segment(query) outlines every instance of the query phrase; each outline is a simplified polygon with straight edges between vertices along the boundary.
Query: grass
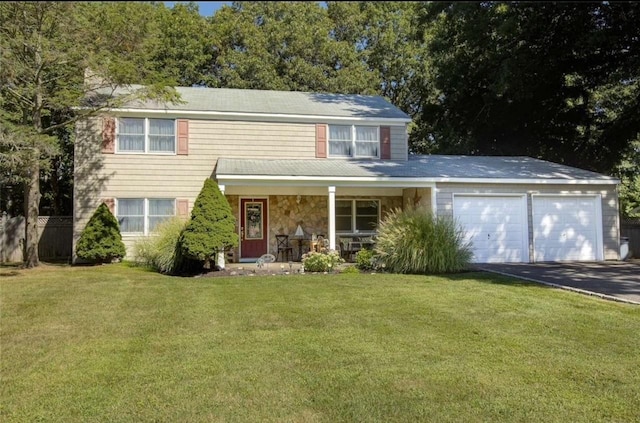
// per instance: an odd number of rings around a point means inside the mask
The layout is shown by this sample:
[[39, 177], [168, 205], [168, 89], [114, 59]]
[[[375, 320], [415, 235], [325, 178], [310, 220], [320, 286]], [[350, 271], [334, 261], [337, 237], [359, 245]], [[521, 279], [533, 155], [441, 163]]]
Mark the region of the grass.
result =
[[200, 278], [168, 277], [124, 265], [92, 267], [47, 266], [28, 271], [0, 267], [1, 377], [0, 419], [4, 422], [195, 422], [199, 421], [374, 422], [469, 422], [492, 421], [525, 422], [628, 422], [640, 420], [640, 308], [481, 273], [442, 277], [355, 274], [343, 275], [297, 275], [262, 277]]

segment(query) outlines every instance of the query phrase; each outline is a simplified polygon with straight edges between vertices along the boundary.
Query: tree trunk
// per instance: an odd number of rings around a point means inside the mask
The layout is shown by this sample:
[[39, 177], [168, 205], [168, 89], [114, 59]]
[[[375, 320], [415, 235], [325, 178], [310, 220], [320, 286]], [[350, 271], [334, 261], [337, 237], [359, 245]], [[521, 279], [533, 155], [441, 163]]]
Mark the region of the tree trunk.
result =
[[53, 192], [53, 197], [51, 200], [51, 207], [53, 211], [53, 215], [58, 216], [62, 216], [62, 195], [59, 181], [60, 167], [60, 160], [56, 158], [52, 160], [52, 170], [50, 178], [51, 182], [51, 188]]
[[224, 250], [222, 250], [217, 253], [217, 267], [222, 270], [223, 269], [225, 269], [225, 255]]
[[[41, 198], [39, 181], [40, 175], [40, 150], [34, 146], [31, 159], [32, 161], [25, 193], [25, 242], [24, 267], [29, 268], [35, 267], [39, 265], [38, 247], [38, 223], [40, 199]], [[41, 134], [43, 127], [42, 117], [43, 99], [42, 91], [43, 89], [42, 72], [43, 62], [41, 51], [42, 47], [38, 38], [38, 42], [34, 56], [35, 68], [34, 83], [35, 81], [32, 115], [32, 123], [36, 133]]]
[[40, 169], [38, 157], [40, 153], [36, 150], [34, 154], [36, 158], [33, 163], [29, 175], [29, 180], [25, 188], [25, 235], [24, 258], [24, 267], [28, 268], [32, 268], [39, 265], [38, 247], [38, 228], [39, 206], [40, 201], [39, 178]]

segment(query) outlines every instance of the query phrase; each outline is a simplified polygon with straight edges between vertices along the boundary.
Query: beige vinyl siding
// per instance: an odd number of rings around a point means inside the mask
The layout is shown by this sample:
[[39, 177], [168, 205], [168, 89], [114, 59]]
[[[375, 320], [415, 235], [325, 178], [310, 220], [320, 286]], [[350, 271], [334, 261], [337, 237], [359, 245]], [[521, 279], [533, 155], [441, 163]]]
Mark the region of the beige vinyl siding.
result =
[[528, 226], [530, 245], [531, 251], [533, 240], [532, 207], [531, 194], [577, 194], [600, 195], [602, 214], [604, 256], [605, 260], [617, 260], [619, 256], [619, 223], [618, 204], [615, 185], [586, 185], [582, 187], [562, 185], [547, 185], [509, 184], [461, 184], [439, 183], [437, 187], [436, 201], [438, 216], [453, 216], [453, 194], [473, 193], [478, 194], [527, 194]]
[[408, 160], [408, 138], [407, 133], [406, 126], [391, 126], [390, 129], [391, 155], [391, 160], [399, 160], [404, 161]]
[[[189, 155], [143, 154], [118, 153], [114, 154], [101, 153], [102, 139], [102, 117], [96, 117], [76, 123], [77, 139], [75, 150], [74, 221], [74, 245], [84, 227], [103, 198], [178, 198], [189, 199], [189, 211], [205, 180], [213, 175], [218, 157], [242, 158], [315, 159], [315, 123], [254, 122], [219, 120], [189, 120]], [[394, 147], [398, 142], [406, 146], [406, 133], [404, 125], [391, 129], [392, 147], [392, 158], [400, 160], [400, 148]], [[138, 237], [123, 235], [125, 243], [129, 248]]]
[[[189, 211], [206, 178], [212, 177], [218, 157], [240, 158], [291, 159], [315, 159], [315, 123], [298, 123], [189, 119], [189, 155], [157, 154], [133, 154], [127, 153], [105, 154], [101, 153], [102, 139], [102, 117], [96, 117], [77, 123], [76, 129], [74, 191], [74, 245], [84, 227], [103, 198], [180, 198], [189, 200]], [[407, 142], [406, 125], [391, 127], [391, 159], [398, 160], [407, 160]], [[122, 235], [128, 248], [132, 245], [137, 236]]]
[[189, 131], [190, 145], [190, 155], [202, 155], [210, 158], [214, 157], [245, 158], [301, 159], [310, 159], [315, 158], [315, 124], [302, 124], [263, 122], [212, 121], [198, 120], [190, 120]]

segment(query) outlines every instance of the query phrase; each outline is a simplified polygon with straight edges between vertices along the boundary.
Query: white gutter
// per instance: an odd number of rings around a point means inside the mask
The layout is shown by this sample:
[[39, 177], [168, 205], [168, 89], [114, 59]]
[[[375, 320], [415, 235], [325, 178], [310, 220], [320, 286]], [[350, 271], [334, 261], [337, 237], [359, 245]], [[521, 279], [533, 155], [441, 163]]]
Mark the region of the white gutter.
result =
[[600, 180], [594, 179], [577, 180], [557, 179], [511, 179], [489, 178], [457, 178], [435, 177], [351, 177], [329, 176], [304, 176], [282, 175], [238, 175], [218, 174], [214, 176], [219, 181], [223, 181], [228, 184], [238, 184], [250, 182], [254, 185], [262, 185], [275, 182], [309, 183], [316, 182], [320, 184], [332, 183], [338, 185], [342, 183], [359, 183], [366, 185], [373, 183], [382, 183], [386, 186], [406, 186], [406, 184], [418, 184], [422, 186], [433, 186], [437, 183], [495, 184], [524, 184], [547, 185], [612, 185], [619, 184], [619, 180], [613, 179]]
[[146, 115], [159, 115], [175, 117], [196, 117], [240, 118], [267, 119], [300, 120], [318, 122], [346, 121], [353, 122], [374, 122], [380, 125], [389, 124], [404, 124], [413, 121], [409, 118], [387, 118], [350, 116], [352, 117], [334, 116], [312, 115], [284, 114], [272, 113], [233, 112], [219, 111], [182, 110], [170, 109], [147, 109], [125, 108], [114, 108], [107, 111], [119, 114], [123, 114], [139, 116]]
[[358, 177], [354, 178], [338, 177], [281, 177], [277, 178], [261, 177], [238, 177], [227, 175], [216, 175], [215, 178], [218, 182], [230, 186], [244, 185], [255, 186], [271, 186], [275, 185], [288, 186], [313, 186], [324, 187], [329, 186], [370, 187], [374, 184], [378, 187], [396, 187], [400, 188], [409, 186], [416, 187], [435, 187], [434, 182], [412, 178], [368, 178]]

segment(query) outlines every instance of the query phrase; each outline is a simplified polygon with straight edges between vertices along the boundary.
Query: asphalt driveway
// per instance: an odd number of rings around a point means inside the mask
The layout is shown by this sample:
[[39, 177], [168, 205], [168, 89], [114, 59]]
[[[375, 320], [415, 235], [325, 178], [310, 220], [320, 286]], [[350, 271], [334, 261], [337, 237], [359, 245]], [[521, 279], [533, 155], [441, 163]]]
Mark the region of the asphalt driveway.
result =
[[611, 299], [640, 304], [640, 261], [636, 260], [628, 262], [609, 261], [601, 262], [551, 263], [535, 263], [531, 264], [519, 263], [479, 264], [475, 265], [478, 269], [503, 274], [562, 288], [578, 291]]

